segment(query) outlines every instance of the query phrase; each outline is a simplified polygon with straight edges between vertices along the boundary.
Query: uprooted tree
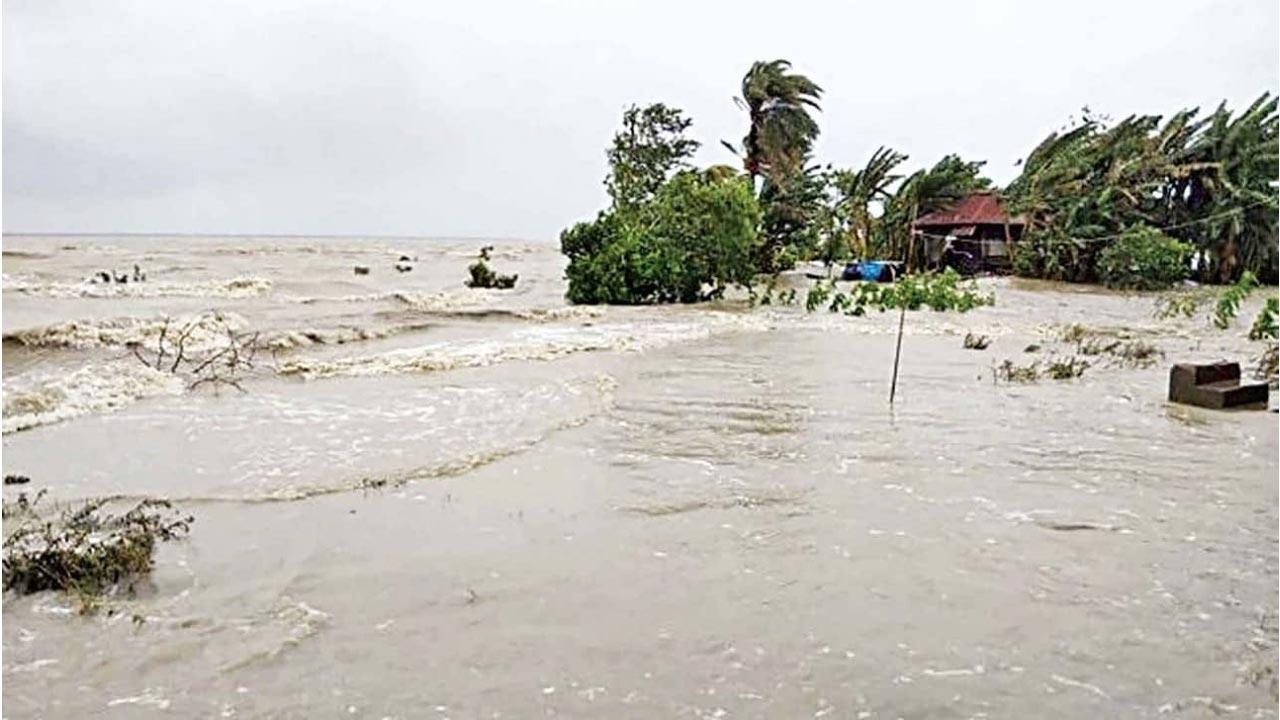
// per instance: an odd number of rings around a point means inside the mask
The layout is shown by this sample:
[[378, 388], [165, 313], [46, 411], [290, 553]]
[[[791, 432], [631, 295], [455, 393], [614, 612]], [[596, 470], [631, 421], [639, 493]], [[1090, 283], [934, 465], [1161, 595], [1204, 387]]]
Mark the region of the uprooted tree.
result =
[[240, 332], [229, 317], [217, 311], [210, 311], [180, 323], [171, 318], [166, 318], [154, 342], [135, 341], [127, 346], [134, 357], [148, 367], [182, 377], [190, 390], [204, 385], [229, 386], [244, 392], [241, 382], [244, 373], [253, 369], [260, 346], [258, 332]]

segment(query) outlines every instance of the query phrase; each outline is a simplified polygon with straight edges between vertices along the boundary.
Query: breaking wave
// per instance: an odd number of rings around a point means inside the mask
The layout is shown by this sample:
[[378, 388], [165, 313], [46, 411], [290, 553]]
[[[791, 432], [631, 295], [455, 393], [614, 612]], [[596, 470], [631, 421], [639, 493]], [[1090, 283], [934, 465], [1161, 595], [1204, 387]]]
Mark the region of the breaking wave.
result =
[[180, 378], [130, 360], [116, 363], [91, 365], [65, 375], [35, 381], [25, 388], [6, 390], [3, 409], [3, 433], [7, 434], [99, 412], [114, 411], [146, 397], [182, 394], [184, 386]]
[[346, 303], [369, 303], [394, 301], [410, 309], [425, 312], [438, 312], [481, 307], [485, 306], [504, 296], [501, 291], [476, 289], [470, 290], [427, 292], [393, 291], [335, 296], [320, 296], [288, 297], [287, 300], [303, 304], [312, 304], [329, 302]]
[[156, 347], [162, 334], [186, 333], [185, 346], [188, 350], [197, 351], [212, 349], [225, 345], [227, 331], [241, 332], [249, 325], [241, 315], [233, 313], [204, 313], [175, 316], [134, 317], [129, 316], [71, 321], [4, 333], [3, 341], [30, 347], [60, 347], [80, 350], [103, 347], [122, 347], [136, 345], [152, 348]]
[[[163, 334], [167, 334], [170, 344], [180, 334], [185, 334], [185, 350], [199, 353], [226, 347], [228, 332], [240, 334], [249, 329], [249, 323], [242, 315], [229, 312], [209, 312], [174, 316], [134, 317], [130, 316], [72, 321], [8, 332], [3, 335], [4, 342], [27, 347], [81, 349], [139, 346], [146, 350], [155, 351]], [[283, 351], [318, 345], [335, 345], [382, 339], [406, 332], [424, 329], [428, 324], [419, 322], [372, 328], [356, 326], [321, 327], [263, 332], [258, 340], [260, 346], [270, 350]]]
[[273, 284], [270, 280], [258, 277], [239, 277], [228, 280], [185, 282], [151, 281], [119, 284], [88, 282], [46, 282], [28, 277], [4, 275], [3, 290], [44, 297], [67, 298], [143, 298], [166, 297], [244, 298], [261, 296], [270, 292]]
[[368, 328], [356, 326], [279, 331], [266, 333], [261, 340], [262, 346], [275, 351], [285, 351], [317, 345], [339, 345], [358, 342], [385, 339], [402, 333], [425, 329], [428, 325], [424, 323], [410, 323], [376, 328]]
[[686, 341], [697, 340], [725, 332], [766, 330], [769, 326], [764, 319], [745, 315], [713, 314], [694, 322], [617, 323], [588, 326], [547, 326], [523, 330], [503, 339], [468, 343], [441, 343], [365, 356], [336, 359], [298, 359], [280, 366], [281, 374], [302, 376], [308, 379], [341, 376], [374, 376], [431, 372], [492, 365], [508, 361], [533, 360], [550, 360], [581, 352], [602, 351], [640, 351]]

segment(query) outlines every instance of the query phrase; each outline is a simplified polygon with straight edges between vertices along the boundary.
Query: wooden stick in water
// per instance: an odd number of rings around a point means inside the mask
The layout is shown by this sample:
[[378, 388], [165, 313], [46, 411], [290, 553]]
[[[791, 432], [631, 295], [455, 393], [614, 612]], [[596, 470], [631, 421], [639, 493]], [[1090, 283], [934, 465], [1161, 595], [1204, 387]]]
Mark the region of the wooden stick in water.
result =
[[[895, 399], [902, 345], [906, 308], [906, 302], [900, 296], [900, 317], [897, 337], [890, 396], [889, 400], [891, 407]], [[909, 229], [908, 249], [906, 265], [906, 272], [910, 274], [915, 240], [915, 223], [919, 205], [913, 205], [912, 219]]]

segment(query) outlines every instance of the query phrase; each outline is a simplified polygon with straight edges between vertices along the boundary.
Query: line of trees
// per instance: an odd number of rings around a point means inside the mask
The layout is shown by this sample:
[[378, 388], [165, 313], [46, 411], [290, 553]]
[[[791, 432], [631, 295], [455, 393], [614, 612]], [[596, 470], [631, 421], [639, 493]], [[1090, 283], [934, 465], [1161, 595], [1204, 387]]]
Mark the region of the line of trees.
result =
[[1164, 119], [1157, 115], [1134, 115], [1114, 124], [1086, 112], [1079, 125], [1047, 136], [1022, 163], [1022, 174], [1004, 190], [1013, 210], [1027, 217], [1026, 243], [1016, 268], [1019, 273], [1047, 278], [1089, 282], [1101, 279], [1100, 257], [1117, 239], [1143, 234], [1169, 246], [1153, 232], [1175, 240], [1180, 252], [1194, 253], [1199, 280], [1215, 282], [1233, 282], [1246, 270], [1274, 284], [1277, 273], [1278, 150], [1277, 99], [1266, 92], [1241, 113], [1233, 114], [1223, 102], [1212, 114], [1200, 118], [1197, 109], [1182, 110]]
[[592, 222], [579, 224], [562, 233], [562, 249], [569, 258], [569, 299], [574, 302], [640, 303], [702, 300], [719, 296], [728, 284], [748, 284], [757, 273], [775, 274], [807, 259], [833, 263], [849, 257], [903, 260], [908, 257], [914, 218], [949, 206], [977, 191], [999, 191], [1013, 212], [1027, 219], [1023, 239], [1014, 252], [1014, 272], [1026, 276], [1144, 288], [1163, 287], [1186, 276], [1194, 258], [1199, 280], [1231, 283], [1246, 270], [1273, 283], [1277, 274], [1277, 102], [1268, 92], [1237, 116], [1223, 105], [1206, 117], [1187, 109], [1167, 118], [1139, 114], [1113, 124], [1086, 111], [1079, 124], [1051, 134], [1028, 155], [1018, 178], [1001, 190], [983, 175], [984, 163], [950, 155], [908, 176], [898, 172], [909, 156], [891, 148], [879, 147], [862, 169], [839, 169], [813, 161], [823, 89], [784, 60], [754, 62], [742, 79], [736, 103], [746, 113], [747, 133], [738, 144], [721, 141], [740, 160], [742, 171], [723, 165], [695, 171], [688, 161], [701, 144], [687, 136], [693, 122], [679, 110], [661, 104], [629, 108], [607, 154], [610, 167], [605, 183], [613, 203]]

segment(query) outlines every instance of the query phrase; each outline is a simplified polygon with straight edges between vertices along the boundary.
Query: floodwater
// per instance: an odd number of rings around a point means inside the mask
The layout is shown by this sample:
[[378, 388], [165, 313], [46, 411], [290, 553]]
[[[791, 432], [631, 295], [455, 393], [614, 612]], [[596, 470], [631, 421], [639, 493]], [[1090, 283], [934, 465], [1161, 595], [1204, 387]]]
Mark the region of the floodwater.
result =
[[[887, 404], [897, 314], [853, 318], [732, 300], [701, 307], [571, 308], [563, 302], [562, 260], [552, 245], [496, 241], [493, 268], [521, 275], [515, 291], [471, 291], [461, 284], [480, 241], [242, 238], [31, 237], [6, 237], [4, 264], [4, 471], [33, 478], [4, 492], [47, 490], [53, 502], [106, 496], [170, 498], [196, 518], [189, 540], [162, 545], [151, 581], [92, 617], [79, 617], [73, 599], [52, 593], [3, 598], [3, 699], [6, 718], [272, 717], [433, 718], [626, 717], [796, 718], [1275, 717], [1277, 632], [1277, 416], [1270, 412], [1212, 412], [1165, 402], [1169, 363], [1255, 357], [1243, 326], [1219, 332], [1202, 319], [1156, 320], [1151, 297], [1007, 280], [982, 281], [998, 304], [967, 313], [908, 312], [896, 406]], [[271, 346], [240, 384], [187, 390], [181, 380], [143, 366], [125, 344], [154, 341], [167, 314], [183, 322], [211, 309]], [[1155, 344], [1165, 356], [1151, 367], [1126, 367], [1098, 356], [1080, 380], [994, 384], [992, 366], [1070, 352], [1056, 337], [1070, 323]], [[144, 284], [84, 284], [93, 272], [139, 265], [149, 276]], [[195, 328], [193, 352], [219, 343], [219, 328]], [[967, 331], [992, 337], [984, 352], [961, 347]], [[412, 273], [392, 269], [401, 253], [418, 259]]]

